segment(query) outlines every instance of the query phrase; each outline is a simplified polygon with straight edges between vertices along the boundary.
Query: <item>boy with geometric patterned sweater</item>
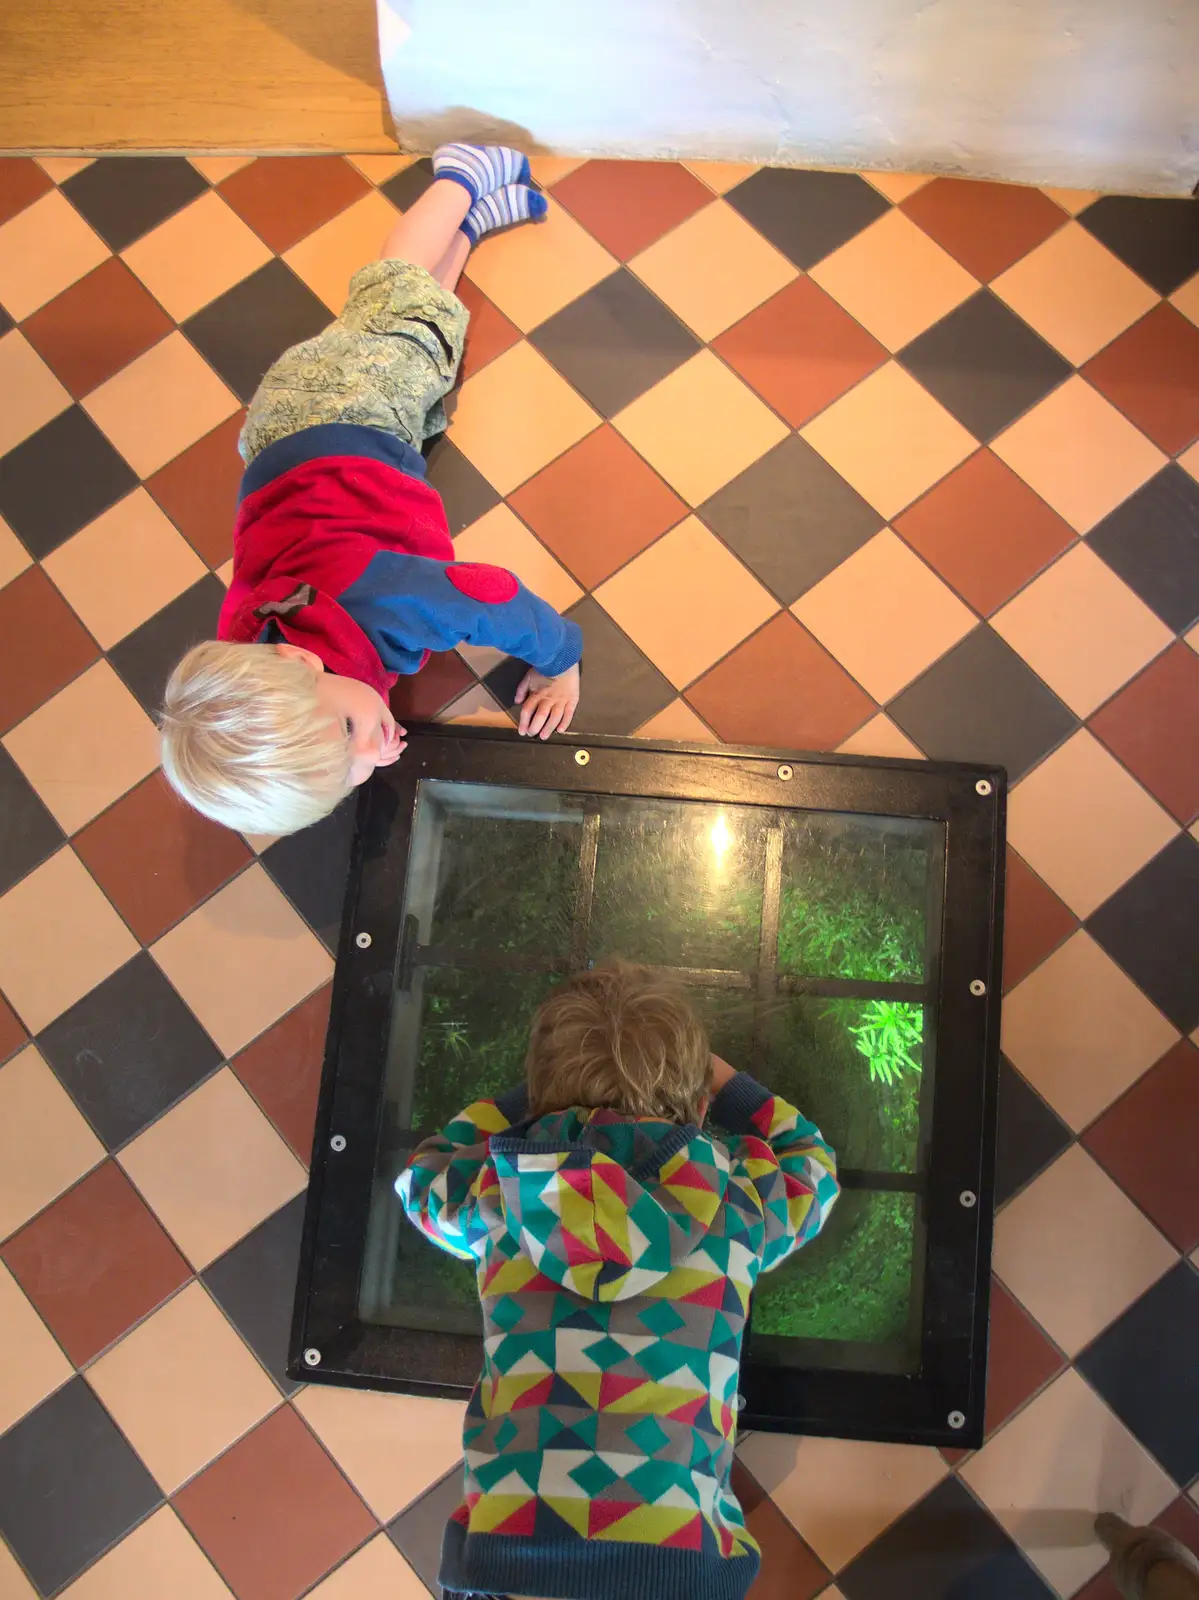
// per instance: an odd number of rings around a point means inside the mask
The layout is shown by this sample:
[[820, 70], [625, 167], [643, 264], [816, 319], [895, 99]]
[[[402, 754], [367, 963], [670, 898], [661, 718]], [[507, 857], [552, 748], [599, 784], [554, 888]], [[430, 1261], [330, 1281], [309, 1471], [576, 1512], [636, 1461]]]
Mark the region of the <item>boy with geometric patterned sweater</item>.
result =
[[[838, 1193], [834, 1152], [795, 1108], [709, 1053], [706, 1032], [683, 994], [642, 968], [614, 962], [567, 980], [539, 1009], [531, 1033], [524, 1086], [471, 1105], [415, 1151], [395, 1187], [409, 1216], [440, 1248], [475, 1263], [484, 1327], [483, 1371], [468, 1404], [464, 1428], [464, 1500], [444, 1530], [440, 1578], [446, 1593], [575, 1600], [742, 1600], [761, 1561], [730, 1484], [741, 1342], [753, 1283], [819, 1232]], [[701, 1130], [708, 1109], [731, 1137], [725, 1143]]]

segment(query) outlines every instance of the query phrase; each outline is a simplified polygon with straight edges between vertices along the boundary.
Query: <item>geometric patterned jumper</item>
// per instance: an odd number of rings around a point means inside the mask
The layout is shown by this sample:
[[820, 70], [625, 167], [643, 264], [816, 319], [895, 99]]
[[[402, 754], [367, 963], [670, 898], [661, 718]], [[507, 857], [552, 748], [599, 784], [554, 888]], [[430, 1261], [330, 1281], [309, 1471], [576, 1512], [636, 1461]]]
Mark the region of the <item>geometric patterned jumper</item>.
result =
[[795, 1108], [740, 1072], [713, 1099], [711, 1117], [734, 1136], [724, 1143], [693, 1126], [576, 1108], [528, 1121], [524, 1088], [474, 1103], [416, 1150], [395, 1185], [409, 1218], [441, 1248], [475, 1263], [484, 1324], [484, 1363], [464, 1421], [464, 1500], [445, 1529], [439, 1582], [448, 1590], [586, 1600], [742, 1600], [761, 1559], [730, 1484], [742, 1337], [754, 1281], [819, 1232], [838, 1193], [834, 1152]]

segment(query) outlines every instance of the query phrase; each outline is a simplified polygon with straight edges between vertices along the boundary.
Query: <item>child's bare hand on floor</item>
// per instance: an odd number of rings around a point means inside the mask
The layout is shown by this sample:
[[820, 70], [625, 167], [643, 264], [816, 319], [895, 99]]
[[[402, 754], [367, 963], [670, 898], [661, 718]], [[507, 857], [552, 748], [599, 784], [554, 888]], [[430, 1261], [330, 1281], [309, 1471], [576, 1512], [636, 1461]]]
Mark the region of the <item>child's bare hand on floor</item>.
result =
[[711, 1081], [712, 1093], [716, 1093], [736, 1075], [736, 1069], [717, 1055], [711, 1054]]
[[580, 676], [578, 664], [551, 678], [533, 669], [528, 671], [515, 692], [515, 702], [522, 707], [519, 725], [519, 734], [548, 739], [555, 730], [564, 733], [568, 730], [579, 700]]

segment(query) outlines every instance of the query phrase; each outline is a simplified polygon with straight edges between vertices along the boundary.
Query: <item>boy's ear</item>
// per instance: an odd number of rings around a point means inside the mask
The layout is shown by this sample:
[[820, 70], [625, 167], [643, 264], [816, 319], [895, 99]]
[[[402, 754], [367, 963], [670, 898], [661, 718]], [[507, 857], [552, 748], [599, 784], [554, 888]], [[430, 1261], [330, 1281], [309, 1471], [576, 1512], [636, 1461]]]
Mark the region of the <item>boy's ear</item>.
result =
[[301, 659], [318, 675], [325, 671], [324, 661], [315, 653], [302, 647], [285, 642], [280, 642], [272, 647], [283, 657]]

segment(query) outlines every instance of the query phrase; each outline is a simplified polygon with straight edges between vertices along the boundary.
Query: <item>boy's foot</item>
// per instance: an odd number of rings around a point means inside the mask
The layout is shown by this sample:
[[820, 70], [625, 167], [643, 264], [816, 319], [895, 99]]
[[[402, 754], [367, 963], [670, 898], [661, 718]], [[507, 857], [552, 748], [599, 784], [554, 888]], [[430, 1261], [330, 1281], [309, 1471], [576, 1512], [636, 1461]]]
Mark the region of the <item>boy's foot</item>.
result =
[[530, 180], [529, 158], [515, 148], [500, 146], [479, 146], [452, 142], [437, 149], [431, 159], [436, 178], [458, 182], [468, 190], [475, 201], [508, 185], [517, 184], [527, 185]]
[[524, 185], [510, 184], [477, 200], [460, 226], [473, 245], [487, 232], [526, 220], [540, 221], [547, 215], [548, 203], [543, 194]]

